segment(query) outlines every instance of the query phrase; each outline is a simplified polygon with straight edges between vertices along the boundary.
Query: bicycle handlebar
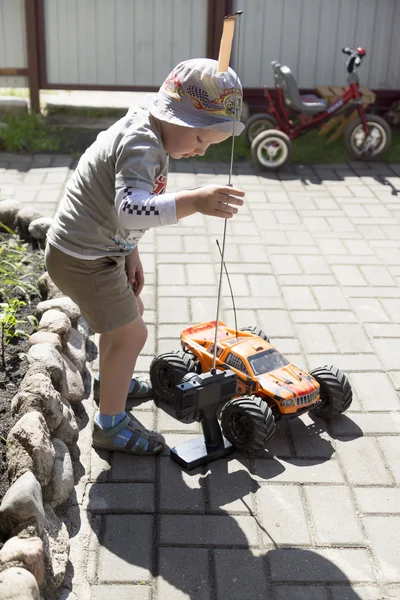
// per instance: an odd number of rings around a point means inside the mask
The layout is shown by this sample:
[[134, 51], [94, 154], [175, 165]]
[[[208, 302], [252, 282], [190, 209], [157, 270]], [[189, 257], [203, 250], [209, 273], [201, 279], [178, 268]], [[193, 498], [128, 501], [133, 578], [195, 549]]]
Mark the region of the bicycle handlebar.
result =
[[365, 57], [366, 53], [365, 49], [360, 47], [355, 50], [345, 46], [342, 50], [343, 53], [349, 55], [349, 59], [347, 61], [346, 66], [348, 73], [353, 73], [355, 65], [357, 67], [360, 66], [363, 58]]

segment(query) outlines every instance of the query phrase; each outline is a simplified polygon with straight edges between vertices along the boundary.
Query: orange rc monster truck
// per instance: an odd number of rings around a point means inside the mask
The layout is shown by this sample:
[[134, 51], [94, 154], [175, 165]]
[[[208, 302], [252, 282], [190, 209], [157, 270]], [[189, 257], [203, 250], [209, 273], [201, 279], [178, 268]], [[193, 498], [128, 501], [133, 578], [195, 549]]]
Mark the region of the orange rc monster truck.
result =
[[[352, 401], [352, 390], [347, 377], [335, 366], [317, 368], [308, 373], [290, 363], [270, 342], [266, 334], [256, 327], [247, 327], [235, 332], [219, 320], [216, 356], [216, 371], [233, 371], [237, 377], [236, 396], [224, 404], [219, 415], [224, 436], [237, 450], [257, 451], [265, 448], [274, 436], [276, 420], [283, 418], [292, 418], [309, 411], [325, 419], [342, 413], [348, 409]], [[156, 399], [172, 403], [178, 386], [185, 388], [184, 383], [196, 381], [199, 373], [208, 373], [212, 368], [216, 321], [210, 321], [187, 328], [181, 332], [182, 351], [163, 354], [154, 359], [150, 368], [150, 375]], [[191, 412], [190, 418], [200, 419], [202, 414]]]

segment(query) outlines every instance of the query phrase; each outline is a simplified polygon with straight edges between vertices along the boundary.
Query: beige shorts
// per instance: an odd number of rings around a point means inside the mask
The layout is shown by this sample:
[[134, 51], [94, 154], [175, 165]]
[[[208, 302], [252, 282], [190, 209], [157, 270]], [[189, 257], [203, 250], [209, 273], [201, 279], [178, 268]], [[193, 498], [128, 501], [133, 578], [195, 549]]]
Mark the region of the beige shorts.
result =
[[78, 305], [84, 318], [92, 330], [97, 333], [101, 333], [117, 329], [133, 321], [139, 314], [138, 303], [131, 287], [127, 280], [125, 269], [125, 256], [106, 257], [93, 260], [78, 259], [63, 252], [48, 243], [46, 247], [45, 256], [46, 268], [55, 285]]

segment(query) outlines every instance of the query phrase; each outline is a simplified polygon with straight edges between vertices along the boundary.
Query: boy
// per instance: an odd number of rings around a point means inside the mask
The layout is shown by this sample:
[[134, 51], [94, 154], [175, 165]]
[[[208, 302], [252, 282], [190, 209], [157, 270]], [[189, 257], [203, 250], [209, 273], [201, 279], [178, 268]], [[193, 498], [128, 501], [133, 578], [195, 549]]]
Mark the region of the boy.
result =
[[93, 331], [100, 333], [100, 383], [95, 390], [100, 387], [100, 409], [94, 420], [93, 444], [94, 448], [149, 455], [162, 451], [163, 437], [147, 430], [131, 415], [125, 412], [126, 398], [151, 397], [150, 383], [131, 378], [137, 358], [147, 339], [147, 329], [142, 318], [143, 306], [139, 295], [145, 282], [137, 244], [144, 232], [151, 227], [172, 224], [196, 212], [222, 218], [231, 218], [243, 203], [241, 190], [226, 186], [205, 186], [197, 189], [164, 194], [167, 181], [168, 156], [177, 159], [204, 154], [209, 145], [222, 142], [232, 134], [239, 135], [245, 126], [239, 122], [242, 94], [241, 84], [233, 71], [217, 73], [217, 62], [210, 59], [194, 59], [181, 63], [173, 70], [146, 109], [131, 108], [125, 117], [101, 134], [81, 158], [49, 231], [45, 256], [47, 269], [54, 283], [78, 304], [85, 319]]

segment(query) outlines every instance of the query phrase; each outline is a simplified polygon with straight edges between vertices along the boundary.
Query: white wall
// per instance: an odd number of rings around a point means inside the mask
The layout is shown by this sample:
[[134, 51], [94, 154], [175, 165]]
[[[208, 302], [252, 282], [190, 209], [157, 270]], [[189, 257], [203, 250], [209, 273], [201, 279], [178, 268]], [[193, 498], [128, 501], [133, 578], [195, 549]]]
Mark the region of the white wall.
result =
[[45, 31], [48, 80], [50, 84], [78, 84], [159, 86], [174, 66], [182, 60], [205, 55], [207, 34], [207, 0], [45, 0]]
[[[24, 0], [0, 0], [0, 68], [27, 68], [26, 44], [25, 15]], [[24, 87], [28, 84], [26, 78], [22, 77], [8, 77], [0, 76], [0, 87]]]
[[244, 86], [259, 88], [265, 85], [274, 86], [270, 64], [273, 59], [289, 66], [295, 75], [301, 88], [313, 88], [320, 84], [346, 85], [345, 57], [341, 52], [342, 46], [364, 47], [368, 53], [359, 71], [361, 84], [374, 89], [400, 89], [400, 0], [234, 0], [235, 10], [243, 9], [241, 29], [240, 55], [238, 72]]

